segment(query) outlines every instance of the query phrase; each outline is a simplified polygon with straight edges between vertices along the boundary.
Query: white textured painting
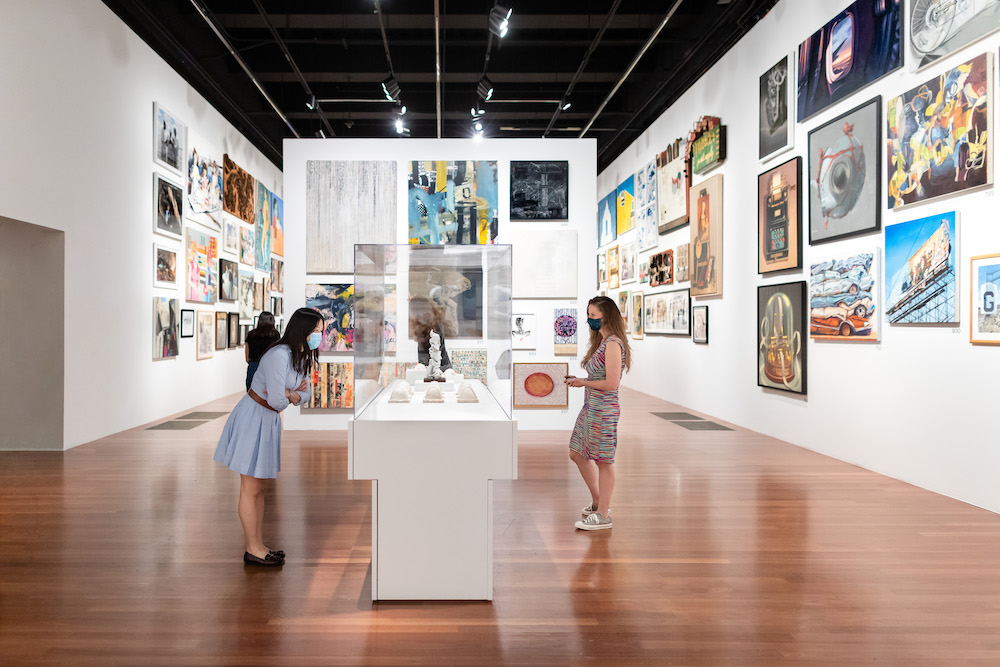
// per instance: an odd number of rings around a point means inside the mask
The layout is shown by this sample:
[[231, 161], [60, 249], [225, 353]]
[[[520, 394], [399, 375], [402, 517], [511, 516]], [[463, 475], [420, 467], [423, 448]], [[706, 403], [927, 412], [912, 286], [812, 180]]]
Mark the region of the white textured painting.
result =
[[397, 163], [392, 161], [307, 161], [306, 170], [306, 273], [354, 273], [354, 245], [359, 243], [386, 244], [397, 243]]
[[568, 230], [515, 229], [513, 224], [508, 236], [513, 246], [513, 298], [557, 298], [576, 299], [578, 294], [577, 232]]

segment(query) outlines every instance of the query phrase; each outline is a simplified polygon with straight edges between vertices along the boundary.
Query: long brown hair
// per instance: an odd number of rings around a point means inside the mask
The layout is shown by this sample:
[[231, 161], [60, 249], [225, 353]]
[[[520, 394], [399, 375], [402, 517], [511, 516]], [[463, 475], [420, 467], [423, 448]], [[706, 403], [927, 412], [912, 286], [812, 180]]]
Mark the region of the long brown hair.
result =
[[[617, 305], [611, 298], [604, 296], [593, 297], [588, 303], [588, 307], [592, 304], [602, 313], [602, 328], [606, 328], [612, 335], [616, 336], [624, 352], [624, 370], [629, 370], [631, 363], [631, 352], [627, 337], [625, 324]], [[586, 366], [596, 352], [604, 338], [599, 330], [595, 331], [591, 329], [590, 336], [590, 347], [580, 366]]]

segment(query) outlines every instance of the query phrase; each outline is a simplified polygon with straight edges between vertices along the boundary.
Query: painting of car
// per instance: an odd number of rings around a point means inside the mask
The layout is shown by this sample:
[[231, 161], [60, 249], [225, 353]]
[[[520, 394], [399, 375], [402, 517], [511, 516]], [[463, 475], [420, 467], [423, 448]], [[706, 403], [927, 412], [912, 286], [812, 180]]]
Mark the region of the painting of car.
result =
[[811, 286], [814, 294], [830, 295], [841, 294], [854, 294], [871, 291], [874, 284], [874, 280], [864, 267], [857, 266], [851, 269], [845, 274], [831, 270], [821, 272], [811, 277]]
[[874, 253], [865, 253], [842, 259], [831, 260], [812, 265], [810, 284], [810, 334], [812, 338], [848, 340], [878, 340], [877, 323], [877, 296], [875, 292], [875, 278], [877, 271]]

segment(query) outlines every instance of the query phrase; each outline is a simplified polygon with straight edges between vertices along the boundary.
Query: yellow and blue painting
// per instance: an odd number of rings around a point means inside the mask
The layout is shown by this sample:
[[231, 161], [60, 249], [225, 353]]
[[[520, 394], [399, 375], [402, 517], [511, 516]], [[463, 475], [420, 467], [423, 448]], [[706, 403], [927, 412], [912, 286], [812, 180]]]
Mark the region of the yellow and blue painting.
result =
[[453, 245], [462, 244], [470, 245], [495, 243], [498, 231], [498, 186], [496, 161], [411, 161], [408, 188], [408, 237], [411, 244]]
[[634, 203], [635, 192], [634, 175], [631, 175], [618, 186], [616, 204], [616, 230], [618, 236], [634, 228]]

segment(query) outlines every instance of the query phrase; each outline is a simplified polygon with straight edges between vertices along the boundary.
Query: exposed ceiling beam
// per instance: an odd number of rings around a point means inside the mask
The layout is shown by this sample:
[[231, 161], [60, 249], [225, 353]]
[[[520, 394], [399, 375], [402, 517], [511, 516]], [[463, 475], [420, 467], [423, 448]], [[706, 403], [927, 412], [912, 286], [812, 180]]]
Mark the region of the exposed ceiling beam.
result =
[[[354, 14], [276, 14], [270, 15], [274, 21], [287, 29], [300, 30], [379, 30], [378, 19], [374, 13]], [[606, 14], [531, 14], [517, 13], [516, 18], [516, 28], [518, 32], [529, 30], [589, 30], [604, 20]], [[434, 27], [434, 16], [428, 13], [420, 14], [396, 14], [384, 15], [386, 30], [421, 30], [432, 31]], [[612, 30], [646, 29], [654, 28], [660, 21], [662, 14], [619, 14], [608, 28]], [[441, 16], [442, 29], [453, 30], [481, 30], [485, 24], [483, 14], [445, 14]], [[262, 29], [267, 28], [259, 16], [251, 13], [241, 14], [217, 14], [218, 19], [224, 27], [235, 29]]]
[[[519, 73], [505, 72], [493, 72], [489, 78], [495, 83], [537, 83], [542, 84], [567, 83], [573, 79], [574, 72], [523, 72]], [[380, 83], [385, 77], [385, 71], [377, 72], [306, 72], [302, 75], [311, 83]], [[399, 83], [420, 83], [435, 84], [437, 75], [433, 72], [415, 72], [413, 73], [397, 73], [396, 78]], [[442, 72], [442, 83], [476, 83], [481, 77], [480, 72], [452, 72]], [[621, 77], [621, 72], [594, 72], [581, 74], [577, 82], [608, 83], [617, 81]], [[297, 82], [298, 78], [294, 74], [286, 72], [259, 72], [256, 77], [265, 82]]]

